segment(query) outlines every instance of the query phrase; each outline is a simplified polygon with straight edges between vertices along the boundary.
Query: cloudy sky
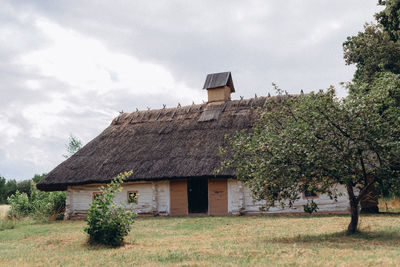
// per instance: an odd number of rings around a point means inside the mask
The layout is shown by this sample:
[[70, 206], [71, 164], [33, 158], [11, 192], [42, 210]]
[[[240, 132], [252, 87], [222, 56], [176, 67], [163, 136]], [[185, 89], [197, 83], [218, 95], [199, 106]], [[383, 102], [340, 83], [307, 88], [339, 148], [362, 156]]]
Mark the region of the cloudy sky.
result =
[[342, 56], [342, 44], [347, 36], [355, 34], [362, 29], [364, 23], [373, 21], [373, 14], [379, 9], [376, 5], [377, 0], [293, 0], [281, 1], [263, 0], [238, 1], [232, 0], [173, 1], [104, 1], [98, 0], [62, 1], [44, 0], [40, 1], [0, 0], [0, 174], [6, 178], [19, 180], [31, 178], [35, 173], [48, 172], [62, 161], [69, 135], [73, 135], [87, 143], [105, 129], [120, 110], [130, 112], [136, 109], [161, 108], [163, 103], [170, 107], [182, 104], [199, 103], [206, 99], [206, 94], [201, 89], [207, 73], [226, 71], [232, 71], [236, 91], [234, 98], [273, 94], [271, 83], [275, 82], [282, 88], [297, 94], [302, 89], [307, 92], [333, 85], [337, 86], [339, 95], [344, 96], [347, 92], [337, 84], [351, 79], [355, 67], [345, 66]]

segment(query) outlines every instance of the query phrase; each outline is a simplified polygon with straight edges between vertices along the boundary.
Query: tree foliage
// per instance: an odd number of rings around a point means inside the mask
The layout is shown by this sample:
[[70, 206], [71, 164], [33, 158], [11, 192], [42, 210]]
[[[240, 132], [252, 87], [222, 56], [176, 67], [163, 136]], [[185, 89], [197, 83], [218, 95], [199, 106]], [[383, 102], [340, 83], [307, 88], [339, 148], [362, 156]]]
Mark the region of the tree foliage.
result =
[[48, 220], [62, 219], [65, 208], [66, 192], [43, 192], [36, 189], [36, 185], [31, 179], [30, 184], [30, 195], [24, 192], [20, 192], [17, 190], [15, 194], [11, 195], [8, 199], [11, 208], [9, 213], [10, 217], [19, 219], [23, 217], [30, 217], [38, 221], [43, 222], [50, 221]]
[[[378, 5], [384, 6], [383, 10], [375, 14], [377, 24], [367, 24], [364, 28], [364, 32], [360, 32], [355, 36], [348, 37], [346, 42], [343, 44], [344, 50], [344, 57], [347, 64], [355, 64], [357, 68], [354, 76], [353, 83], [348, 84], [350, 96], [351, 97], [357, 94], [368, 94], [371, 87], [378, 86], [378, 82], [382, 88], [386, 85], [381, 82], [383, 77], [389, 72], [395, 74], [400, 74], [400, 0], [379, 0]], [[376, 192], [375, 193], [386, 196], [392, 193], [400, 195], [400, 180], [398, 183], [383, 181], [371, 189]], [[398, 87], [398, 79], [391, 80], [386, 76], [387, 85], [393, 87]]]
[[375, 14], [375, 18], [376, 18], [378, 22], [390, 36], [391, 40], [395, 41], [399, 41], [400, 39], [400, 1], [398, 0], [379, 0], [377, 5], [385, 6], [385, 9]]
[[24, 180], [17, 183], [17, 191], [19, 191], [21, 193], [26, 193], [29, 197], [31, 193], [31, 180]]
[[85, 219], [87, 226], [84, 231], [88, 233], [90, 243], [100, 244], [112, 246], [119, 246], [123, 244], [125, 237], [129, 232], [136, 216], [135, 212], [133, 211], [132, 207], [126, 206], [121, 203], [116, 203], [114, 200], [116, 193], [122, 191], [122, 184], [128, 177], [132, 175], [132, 171], [122, 173], [113, 179], [109, 185], [100, 187], [102, 193], [94, 198], [92, 203], [88, 211], [88, 215]]
[[68, 158], [74, 154], [82, 148], [82, 143], [78, 138], [73, 136], [74, 135], [70, 135], [68, 145], [66, 145], [67, 154], [62, 155], [66, 158]]
[[40, 180], [42, 180], [47, 174], [48, 173], [44, 173], [40, 174], [35, 174], [33, 178], [32, 179], [33, 182], [37, 184]]
[[227, 137], [230, 145], [221, 151], [231, 156], [223, 162], [222, 168], [234, 168], [237, 176], [249, 186], [257, 200], [266, 200], [267, 208], [277, 204], [290, 207], [299, 197], [299, 193], [314, 187], [319, 194], [327, 194], [333, 199], [338, 198], [337, 184], [345, 185], [348, 194], [352, 217], [347, 231], [352, 234], [357, 230], [358, 216], [358, 204], [371, 186], [376, 183], [394, 183], [399, 179], [400, 139], [399, 75], [387, 74], [382, 76], [372, 84], [365, 84], [368, 94], [356, 94], [344, 100], [337, 99], [334, 88], [296, 97], [285, 97], [278, 88], [279, 96], [268, 103], [251, 132], [242, 131], [237, 133], [232, 137]]
[[349, 65], [354, 63], [357, 68], [354, 77], [355, 82], [359, 80], [364, 81], [371, 82], [379, 73], [389, 71], [398, 74], [400, 73], [400, 42], [391, 40], [390, 35], [379, 26], [366, 24], [364, 28], [364, 32], [360, 32], [355, 36], [348, 37], [346, 42], [343, 45], [345, 62]]
[[7, 198], [16, 193], [16, 191], [19, 191], [19, 193], [26, 193], [29, 197], [31, 193], [31, 182], [32, 180], [35, 184], [37, 183], [43, 178], [47, 175], [44, 173], [40, 175], [39, 174], [35, 174], [33, 178], [29, 180], [24, 180], [17, 183], [16, 180], [12, 179], [11, 180], [7, 180], [3, 177], [0, 176], [0, 204], [4, 204], [7, 203]]
[[354, 82], [371, 82], [383, 72], [391, 72], [395, 74], [400, 74], [400, 68], [400, 0], [386, 0], [388, 1], [379, 0], [378, 4], [384, 6], [384, 10], [374, 15], [377, 20], [377, 24], [365, 24], [363, 32], [359, 32], [356, 36], [350, 36], [343, 44], [344, 56], [347, 65], [355, 64], [357, 68], [354, 77]]
[[5, 181], [7, 180], [3, 177], [0, 177], [0, 204], [4, 204], [7, 203], [7, 198], [11, 195], [15, 193], [17, 189], [17, 183], [15, 180], [11, 180]]

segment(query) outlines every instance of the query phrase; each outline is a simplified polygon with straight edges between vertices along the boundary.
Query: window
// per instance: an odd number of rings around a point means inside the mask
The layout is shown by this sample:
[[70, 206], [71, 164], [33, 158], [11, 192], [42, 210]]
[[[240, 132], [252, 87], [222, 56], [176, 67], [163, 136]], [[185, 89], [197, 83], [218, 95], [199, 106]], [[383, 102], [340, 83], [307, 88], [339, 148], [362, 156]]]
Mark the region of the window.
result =
[[128, 191], [127, 194], [127, 200], [128, 204], [137, 204], [138, 196], [138, 191]]
[[102, 192], [93, 192], [92, 195], [92, 201], [96, 199], [97, 198], [102, 195]]

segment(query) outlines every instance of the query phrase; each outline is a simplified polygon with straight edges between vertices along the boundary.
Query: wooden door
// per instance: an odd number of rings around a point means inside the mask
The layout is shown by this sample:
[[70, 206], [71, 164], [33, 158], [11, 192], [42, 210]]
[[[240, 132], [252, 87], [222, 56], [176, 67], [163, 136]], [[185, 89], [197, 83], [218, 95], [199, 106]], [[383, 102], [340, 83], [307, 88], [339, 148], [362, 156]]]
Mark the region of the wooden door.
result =
[[171, 180], [170, 183], [170, 215], [174, 216], [178, 216], [187, 215], [188, 213], [188, 208], [187, 187], [187, 181], [186, 179], [184, 180]]
[[208, 182], [209, 205], [209, 215], [217, 216], [221, 216], [228, 215], [228, 200], [227, 183], [227, 179], [212, 179], [210, 178]]

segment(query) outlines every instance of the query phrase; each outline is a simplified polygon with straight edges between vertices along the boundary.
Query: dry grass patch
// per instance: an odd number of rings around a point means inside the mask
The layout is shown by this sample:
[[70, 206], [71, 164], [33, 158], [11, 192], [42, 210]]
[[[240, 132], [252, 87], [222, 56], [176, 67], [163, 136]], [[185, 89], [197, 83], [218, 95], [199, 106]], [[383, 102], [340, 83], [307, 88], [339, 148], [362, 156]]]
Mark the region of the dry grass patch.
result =
[[5, 217], [10, 208], [10, 206], [8, 205], [0, 205], [0, 218]]
[[89, 246], [86, 242], [86, 236], [82, 228], [86, 225], [81, 221], [57, 222], [49, 224], [19, 226], [15, 229], [0, 231], [0, 265], [17, 266], [25, 264], [33, 266], [76, 265], [96, 266], [100, 265], [119, 266], [123, 264], [146, 266], [165, 265], [176, 266], [234, 266], [241, 265], [248, 266], [283, 265], [336, 266], [394, 265], [400, 261], [400, 221], [397, 215], [361, 216], [361, 228], [363, 233], [352, 236], [346, 236], [343, 231], [349, 221], [349, 216], [287, 217], [245, 217], [157, 218], [139, 218], [135, 224], [125, 246], [117, 249], [98, 246]]
[[400, 212], [400, 199], [398, 198], [381, 199], [383, 198], [379, 199], [379, 210], [382, 212]]

